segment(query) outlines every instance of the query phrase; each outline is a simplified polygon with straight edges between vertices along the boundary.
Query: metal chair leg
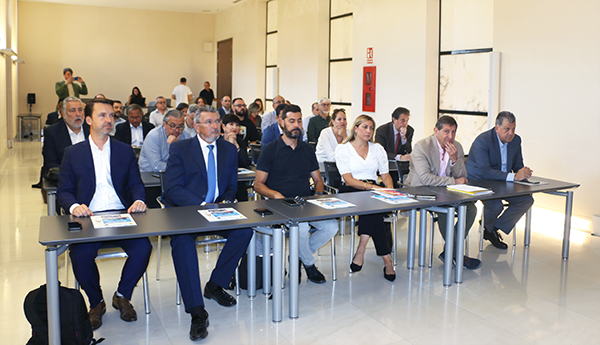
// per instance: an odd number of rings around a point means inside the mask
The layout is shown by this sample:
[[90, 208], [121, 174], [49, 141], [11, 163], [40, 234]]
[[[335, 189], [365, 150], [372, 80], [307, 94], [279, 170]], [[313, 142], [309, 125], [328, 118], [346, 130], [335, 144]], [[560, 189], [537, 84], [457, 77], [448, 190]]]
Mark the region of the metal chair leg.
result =
[[161, 261], [162, 243], [162, 237], [160, 234], [158, 237], [158, 248], [157, 261], [156, 280], [159, 281], [160, 279], [160, 267]]
[[392, 227], [393, 241], [393, 245], [392, 249], [393, 253], [393, 265], [396, 266], [397, 264], [397, 231], [396, 227], [397, 223], [397, 218], [398, 214], [396, 210], [394, 213], [393, 211], [393, 217], [391, 225]]
[[238, 266], [235, 271], [235, 276], [236, 290], [236, 294], [238, 297], [241, 293], [241, 291], [239, 279], [239, 266]]
[[485, 221], [484, 218], [484, 211], [482, 210], [480, 227], [479, 228], [479, 251], [482, 252], [483, 250], [483, 234]]
[[[355, 233], [354, 235], [355, 225], [355, 216], [350, 216], [350, 233], [351, 239], [350, 250], [349, 265], [351, 265], [354, 257], [354, 241]], [[351, 269], [350, 272], [351, 273], [352, 273]]]
[[432, 268], [433, 256], [433, 249], [434, 229], [434, 217], [433, 213], [429, 213], [430, 217], [430, 231], [429, 250], [429, 265], [428, 263], [429, 268]]
[[142, 278], [143, 280], [143, 286], [144, 300], [145, 312], [146, 314], [150, 314], [150, 308], [149, 293], [148, 280], [147, 271], [145, 271]]
[[181, 305], [181, 293], [180, 288], [177, 280], [176, 283], [176, 305]]
[[336, 261], [335, 240], [336, 236], [334, 235], [330, 241], [331, 243], [331, 253], [332, 273], [332, 280], [335, 281], [337, 280], [336, 270]]

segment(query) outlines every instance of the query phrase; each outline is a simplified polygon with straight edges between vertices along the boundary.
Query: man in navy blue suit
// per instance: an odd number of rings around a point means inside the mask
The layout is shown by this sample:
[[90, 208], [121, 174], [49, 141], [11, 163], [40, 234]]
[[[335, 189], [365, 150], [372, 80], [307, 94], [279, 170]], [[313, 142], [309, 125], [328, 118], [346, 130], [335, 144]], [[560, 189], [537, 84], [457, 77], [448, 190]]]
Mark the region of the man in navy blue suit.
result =
[[[136, 158], [130, 146], [115, 140], [111, 140], [109, 134], [113, 126], [113, 112], [112, 101], [105, 99], [94, 99], [85, 106], [85, 119], [90, 128], [89, 138], [66, 149], [60, 170], [57, 196], [59, 205], [76, 217], [87, 217], [101, 211], [122, 210], [130, 213], [146, 211], [144, 186], [141, 179]], [[122, 271], [119, 285], [112, 299], [112, 306], [119, 310], [121, 319], [125, 321], [137, 321], [137, 315], [130, 301], [135, 286], [146, 270], [152, 249], [148, 238], [111, 241], [111, 243], [120, 247], [127, 253], [128, 257]], [[74, 244], [69, 247], [75, 277], [88, 296], [90, 307], [89, 317], [93, 330], [102, 326], [102, 315], [107, 311], [100, 285], [99, 274], [95, 259], [102, 242]]]
[[[219, 137], [221, 121], [218, 113], [208, 107], [201, 107], [194, 117], [194, 127], [198, 135], [192, 138], [175, 142], [171, 146], [165, 176], [165, 203], [170, 206], [202, 205], [209, 203], [230, 203], [234, 201], [237, 190], [238, 155], [236, 146]], [[195, 238], [201, 234], [186, 234], [171, 237], [172, 255], [175, 269], [186, 311], [192, 315], [192, 321], [189, 335], [192, 340], [205, 338], [208, 334], [208, 314], [205, 309], [202, 295]], [[220, 255], [204, 290], [204, 297], [215, 300], [222, 306], [233, 306], [238, 302], [223, 290], [229, 285], [240, 259], [245, 252], [253, 233], [252, 228], [234, 230], [217, 232], [219, 236], [226, 237], [227, 241]]]
[[[502, 111], [497, 116], [494, 128], [480, 134], [472, 144], [466, 165], [469, 180], [484, 180], [519, 181], [524, 180], [532, 176], [532, 170], [523, 164], [521, 145], [521, 138], [515, 134], [516, 119], [513, 113], [506, 111]], [[484, 238], [500, 249], [504, 249], [508, 247], [497, 231], [501, 230], [508, 235], [522, 216], [533, 204], [533, 199], [531, 195], [505, 198], [509, 205], [503, 213], [504, 206], [501, 199], [488, 200], [483, 202], [484, 206], [485, 231]]]
[[281, 118], [281, 112], [288, 105], [284, 103], [279, 105], [278, 105], [275, 111], [275, 122], [264, 130], [261, 141], [261, 148], [263, 148], [269, 143], [276, 140], [278, 138], [283, 134], [283, 130]]

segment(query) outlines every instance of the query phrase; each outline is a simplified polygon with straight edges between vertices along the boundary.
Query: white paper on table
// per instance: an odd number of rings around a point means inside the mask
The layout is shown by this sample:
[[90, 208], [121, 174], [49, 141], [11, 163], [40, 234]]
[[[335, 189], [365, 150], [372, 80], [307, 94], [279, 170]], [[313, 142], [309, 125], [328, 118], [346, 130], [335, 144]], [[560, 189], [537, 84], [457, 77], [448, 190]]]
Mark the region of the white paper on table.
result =
[[248, 218], [233, 208], [217, 208], [215, 209], [198, 210], [198, 212], [210, 222], [236, 220], [245, 219]]
[[104, 215], [91, 216], [90, 218], [95, 229], [104, 228], [118, 227], [131, 226], [135, 226], [137, 225], [130, 214], [108, 214]]
[[343, 208], [353, 207], [357, 206], [353, 204], [339, 199], [337, 198], [320, 198], [322, 199], [318, 199], [308, 200], [308, 202], [316, 205], [326, 209], [334, 209]]

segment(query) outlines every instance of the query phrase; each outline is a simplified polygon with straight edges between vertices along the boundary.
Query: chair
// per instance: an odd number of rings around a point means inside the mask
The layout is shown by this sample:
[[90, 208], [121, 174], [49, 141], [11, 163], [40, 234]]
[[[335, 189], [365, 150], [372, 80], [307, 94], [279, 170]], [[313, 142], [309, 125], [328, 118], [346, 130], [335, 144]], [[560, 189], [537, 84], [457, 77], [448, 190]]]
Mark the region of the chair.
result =
[[[484, 213], [482, 208], [482, 210], [480, 223], [479, 232], [480, 237], [479, 240], [479, 251], [482, 252], [483, 250], [483, 234], [485, 221], [484, 218]], [[513, 235], [513, 247], [517, 246], [516, 245], [516, 226], [512, 229]], [[530, 217], [531, 207], [526, 213], [526, 217], [528, 218]], [[508, 203], [504, 202], [503, 203], [503, 209], [506, 209], [509, 205]]]
[[250, 150], [252, 162], [256, 165], [258, 161], [261, 151], [261, 145], [259, 144], [252, 144], [251, 142], [250, 146]]
[[[200, 246], [204, 245], [208, 246], [212, 244], [223, 244], [228, 240], [224, 238], [210, 238], [209, 236], [205, 236], [205, 239], [195, 241], [196, 246]], [[159, 281], [160, 279], [160, 267], [162, 247], [162, 235], [158, 235], [158, 246], [157, 265], [156, 280]], [[157, 197], [157, 201], [163, 210], [166, 206], [162, 198], [164, 194], [164, 171], [159, 171], [160, 184], [161, 188], [161, 195]], [[239, 280], [239, 276], [237, 267], [235, 273], [236, 291], [236, 295], [240, 295]], [[176, 291], [176, 304], [179, 305], [181, 304], [181, 293], [179, 288], [179, 284], [177, 282]]]
[[[328, 187], [332, 192], [332, 194], [337, 194], [342, 186], [342, 179], [335, 162], [325, 161], [324, 164], [326, 178], [328, 182]], [[385, 222], [391, 223], [393, 235], [393, 242], [392, 247], [393, 257], [394, 266], [397, 262], [396, 247], [396, 232], [397, 212], [393, 212], [393, 215], [384, 218]], [[351, 264], [354, 254], [354, 234], [351, 239], [350, 262]], [[355, 224], [355, 216], [351, 216], [351, 227], [352, 235], [354, 232]]]
[[400, 187], [404, 186], [404, 182], [406, 178], [409, 173], [410, 163], [409, 161], [401, 161], [395, 160], [395, 164], [398, 172], [398, 184]]

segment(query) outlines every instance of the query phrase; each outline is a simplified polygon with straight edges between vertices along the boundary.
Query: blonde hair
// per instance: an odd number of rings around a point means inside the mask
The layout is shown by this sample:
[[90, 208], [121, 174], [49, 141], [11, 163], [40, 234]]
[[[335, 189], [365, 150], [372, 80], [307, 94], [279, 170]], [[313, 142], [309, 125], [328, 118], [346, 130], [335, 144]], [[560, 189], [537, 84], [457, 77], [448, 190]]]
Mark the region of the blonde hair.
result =
[[[355, 120], [353, 125], [350, 131], [350, 133], [342, 143], [343, 144], [354, 141], [356, 138], [356, 133], [355, 131], [356, 127], [360, 126], [363, 122], [367, 121], [371, 121], [373, 124], [374, 129], [376, 125], [375, 121], [371, 116], [363, 114], [363, 115], [358, 116]], [[373, 138], [374, 136], [373, 134], [369, 140], [369, 141], [374, 142]]]

